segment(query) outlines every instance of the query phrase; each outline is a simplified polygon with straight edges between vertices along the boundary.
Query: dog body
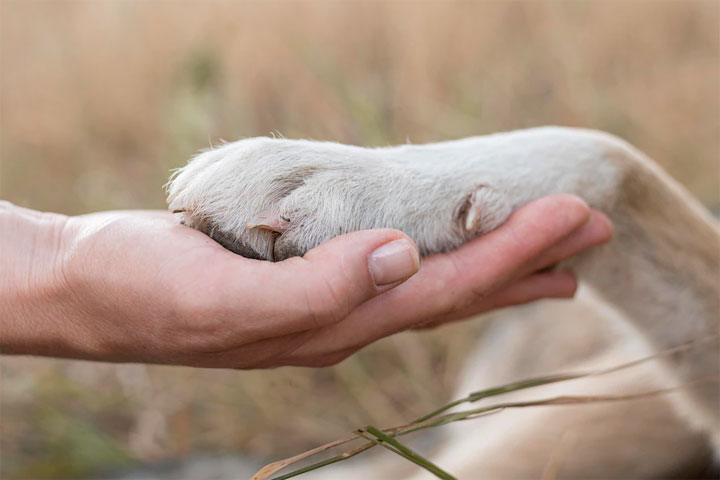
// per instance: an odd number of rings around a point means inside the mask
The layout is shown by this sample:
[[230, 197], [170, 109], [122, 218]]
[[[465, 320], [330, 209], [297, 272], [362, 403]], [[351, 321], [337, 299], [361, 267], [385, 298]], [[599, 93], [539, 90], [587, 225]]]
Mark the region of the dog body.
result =
[[[650, 479], [655, 478], [700, 478], [712, 462], [712, 449], [702, 432], [688, 424], [687, 418], [675, 408], [672, 397], [667, 395], [619, 402], [512, 409], [475, 421], [454, 423], [448, 426], [441, 451], [431, 458], [461, 479], [486, 478], [563, 478], [567, 479], [612, 478]], [[642, 358], [652, 353], [646, 342], [632, 331], [622, 313], [611, 307], [588, 286], [582, 286], [573, 302], [550, 300], [511, 309], [495, 316], [467, 361], [453, 398], [460, 398], [472, 391], [556, 372], [597, 371]], [[485, 404], [567, 396], [620, 395], [648, 392], [678, 385], [663, 366], [650, 362], [622, 371], [539, 387], [485, 400]], [[422, 472], [412, 479], [429, 478]]]
[[[356, 230], [385, 227], [401, 229], [414, 239], [423, 255], [450, 250], [502, 224], [513, 211], [531, 200], [555, 193], [570, 193], [580, 196], [612, 218], [616, 231], [613, 242], [572, 260], [569, 265], [590, 288], [591, 310], [610, 305], [587, 332], [601, 331], [597, 325], [624, 324], [622, 335], [592, 351], [590, 358], [566, 357], [561, 352], [576, 349], [576, 341], [549, 320], [542, 324], [549, 332], [546, 348], [557, 348], [556, 360], [545, 365], [564, 372], [585, 362], [592, 366], [632, 359], [631, 349], [621, 347], [622, 339], [632, 337], [641, 350], [656, 351], [697, 340], [716, 337], [720, 331], [720, 231], [712, 218], [674, 180], [640, 152], [616, 137], [588, 130], [546, 127], [426, 145], [369, 149], [326, 142], [260, 138], [241, 140], [203, 153], [178, 172], [169, 184], [169, 203], [187, 225], [200, 229], [228, 248], [250, 258], [278, 260], [301, 254], [334, 236]], [[671, 418], [672, 429], [636, 429], [633, 442], [644, 442], [630, 457], [658, 468], [632, 471], [629, 475], [648, 478], [657, 475], [662, 462], [650, 460], [650, 452], [667, 451], [667, 438], [687, 438], [688, 452], [673, 449], [677, 459], [699, 454], [697, 430], [711, 437], [720, 448], [720, 391], [717, 383], [697, 382], [719, 376], [720, 352], [716, 343], [710, 348], [702, 348], [671, 356], [655, 372], [611, 380], [576, 381], [577, 393], [612, 393], [619, 387], [693, 384], [673, 396], [673, 410], [662, 400], [648, 410], [616, 405], [592, 416], [579, 410], [539, 409], [526, 421], [516, 422], [512, 434], [501, 435], [502, 421], [497, 415], [489, 436], [478, 433], [465, 437], [443, 465], [451, 471], [464, 465], [466, 476], [499, 461], [512, 443], [530, 447], [547, 421], [555, 427], [546, 446], [569, 443], [591, 445], [588, 451], [607, 452], [594, 458], [617, 458], [616, 469], [604, 462], [580, 461], [564, 470], [546, 458], [565, 455], [554, 450], [530, 448], [526, 470], [506, 471], [510, 476], [537, 476], [545, 470], [571, 477], [612, 475], [626, 464], [612, 435], [630, 431], [622, 418], [637, 417], [637, 425], [651, 425], [652, 419]], [[516, 361], [519, 348], [537, 358], [544, 350], [519, 346], [533, 343], [517, 321], [506, 338], [516, 339], [501, 356], [486, 339], [461, 382], [465, 390], [490, 386], [485, 380], [503, 383], [533, 373]], [[480, 378], [478, 364], [517, 365], [510, 378]], [[502, 466], [484, 474], [502, 478]], [[556, 385], [545, 390], [568, 393]]]

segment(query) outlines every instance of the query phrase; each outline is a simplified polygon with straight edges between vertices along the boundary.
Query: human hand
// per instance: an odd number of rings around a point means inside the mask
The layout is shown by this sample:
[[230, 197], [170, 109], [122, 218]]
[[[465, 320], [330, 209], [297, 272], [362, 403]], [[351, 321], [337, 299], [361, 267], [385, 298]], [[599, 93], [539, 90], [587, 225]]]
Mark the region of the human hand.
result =
[[35, 354], [113, 361], [162, 363], [209, 367], [258, 368], [285, 365], [323, 366], [336, 363], [373, 341], [408, 328], [437, 325], [485, 311], [547, 297], [571, 297], [576, 289], [575, 277], [569, 271], [536, 272], [611, 238], [611, 222], [600, 212], [590, 211], [580, 198], [558, 195], [534, 201], [513, 214], [506, 224], [452, 252], [424, 258], [420, 267], [414, 245], [402, 232], [388, 229], [361, 231], [337, 237], [300, 256], [275, 263], [247, 259], [231, 253], [200, 232], [177, 224], [171, 214], [158, 211], [115, 211], [72, 217], [40, 213], [6, 204], [0, 205], [0, 323], [2, 330], [0, 345], [4, 353]]

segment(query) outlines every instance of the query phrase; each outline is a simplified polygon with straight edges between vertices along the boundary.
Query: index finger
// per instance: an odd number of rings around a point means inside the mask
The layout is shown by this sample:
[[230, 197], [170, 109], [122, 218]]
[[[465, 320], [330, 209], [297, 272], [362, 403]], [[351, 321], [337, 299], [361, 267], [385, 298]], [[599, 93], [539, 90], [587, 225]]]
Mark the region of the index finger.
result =
[[344, 321], [318, 330], [313, 339], [296, 352], [297, 356], [318, 354], [330, 345], [341, 351], [355, 345], [364, 345], [383, 337], [406, 329], [425, 319], [460, 310], [478, 298], [500, 287], [529, 261], [564, 238], [585, 223], [590, 217], [590, 208], [578, 197], [563, 194], [543, 198], [530, 203], [513, 214], [506, 223], [494, 231], [470, 242], [453, 252], [431, 256], [424, 259], [419, 272], [404, 284], [359, 306]]

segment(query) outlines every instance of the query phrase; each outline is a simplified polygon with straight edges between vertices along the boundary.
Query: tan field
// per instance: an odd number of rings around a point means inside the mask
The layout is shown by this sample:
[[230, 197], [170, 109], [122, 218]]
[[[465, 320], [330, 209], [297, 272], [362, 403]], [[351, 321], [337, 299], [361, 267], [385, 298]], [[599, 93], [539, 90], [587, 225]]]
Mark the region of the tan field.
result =
[[[713, 210], [720, 206], [720, 2], [711, 1], [321, 2], [0, 1], [1, 116], [0, 128], [0, 198], [31, 208], [73, 214], [106, 209], [165, 208], [163, 185], [171, 168], [182, 166], [193, 153], [223, 139], [276, 134], [370, 145], [435, 141], [545, 124], [591, 127], [619, 134], [649, 154]], [[241, 453], [274, 460], [340, 437], [358, 426], [401, 424], [447, 401], [460, 365], [483, 321], [479, 320], [431, 332], [402, 334], [377, 343], [336, 367], [313, 370], [292, 368], [245, 372], [4, 357], [2, 361], [0, 478], [96, 478], [101, 472], [149, 462], [181, 458], [191, 452]]]

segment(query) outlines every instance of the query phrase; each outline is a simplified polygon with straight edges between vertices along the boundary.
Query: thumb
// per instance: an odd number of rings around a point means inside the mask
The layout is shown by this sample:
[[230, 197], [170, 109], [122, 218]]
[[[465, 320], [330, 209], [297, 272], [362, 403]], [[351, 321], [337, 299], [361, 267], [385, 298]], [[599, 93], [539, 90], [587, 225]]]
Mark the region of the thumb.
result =
[[378, 229], [354, 232], [334, 238], [307, 252], [302, 259], [286, 263], [290, 270], [300, 269], [292, 273], [294, 277], [303, 279], [305, 301], [318, 323], [325, 324], [340, 320], [365, 301], [406, 281], [418, 271], [420, 263], [419, 254], [415, 244], [408, 236], [398, 230], [386, 229]]

